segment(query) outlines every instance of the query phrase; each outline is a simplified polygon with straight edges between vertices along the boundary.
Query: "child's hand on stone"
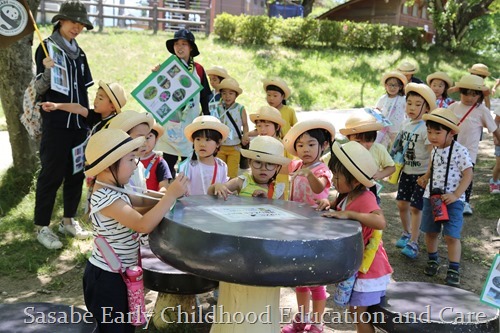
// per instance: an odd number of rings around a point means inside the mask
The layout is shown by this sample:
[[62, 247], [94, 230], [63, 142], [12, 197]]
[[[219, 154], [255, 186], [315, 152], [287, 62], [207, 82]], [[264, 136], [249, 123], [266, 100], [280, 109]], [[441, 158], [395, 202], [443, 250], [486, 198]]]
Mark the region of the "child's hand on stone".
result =
[[325, 210], [326, 210], [330, 209], [330, 205], [331, 207], [329, 200], [325, 198], [326, 199], [319, 199], [315, 200], [315, 201], [317, 205], [316, 210], [320, 211]]
[[176, 198], [178, 198], [182, 196], [187, 192], [189, 183], [189, 179], [181, 171], [176, 177], [174, 181], [169, 185], [167, 190], [166, 195], [171, 195], [175, 197]]
[[267, 192], [263, 190], [258, 190], [260, 189], [256, 190], [252, 193], [253, 198], [254, 197], [259, 197], [266, 198], [267, 196]]
[[229, 195], [233, 194], [227, 187], [226, 185], [222, 184], [215, 184], [214, 187], [214, 195], [218, 196], [222, 196], [226, 201]]

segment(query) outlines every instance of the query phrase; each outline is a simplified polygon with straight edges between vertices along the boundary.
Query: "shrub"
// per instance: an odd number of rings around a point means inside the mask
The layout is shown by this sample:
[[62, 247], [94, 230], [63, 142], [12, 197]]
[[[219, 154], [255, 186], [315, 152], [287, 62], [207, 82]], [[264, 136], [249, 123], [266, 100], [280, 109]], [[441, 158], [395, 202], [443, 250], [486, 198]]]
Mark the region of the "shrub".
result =
[[217, 15], [214, 22], [214, 32], [221, 40], [226, 41], [234, 41], [236, 38], [236, 34], [238, 22], [237, 21], [237, 17], [233, 15], [225, 13]]
[[339, 21], [324, 20], [320, 20], [319, 23], [318, 41], [322, 43], [331, 47], [336, 47], [341, 37], [342, 31], [342, 25]]
[[285, 20], [280, 20], [280, 24], [277, 30], [277, 34], [281, 39], [281, 43], [286, 46], [293, 47], [304, 47], [308, 44], [314, 43], [318, 40], [318, 36], [319, 26], [318, 20], [309, 18], [304, 19], [299, 17], [295, 17], [293, 18], [289, 18]]
[[238, 37], [241, 43], [247, 45], [262, 45], [269, 44], [273, 31], [274, 21], [266, 16], [259, 16], [240, 15], [238, 18]]

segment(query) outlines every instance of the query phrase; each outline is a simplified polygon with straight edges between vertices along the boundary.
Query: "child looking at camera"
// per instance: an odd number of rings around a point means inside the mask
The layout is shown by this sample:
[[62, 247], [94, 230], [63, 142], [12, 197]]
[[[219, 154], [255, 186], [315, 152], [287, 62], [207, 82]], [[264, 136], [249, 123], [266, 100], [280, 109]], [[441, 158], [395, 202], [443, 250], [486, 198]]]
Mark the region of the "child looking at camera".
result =
[[263, 87], [266, 94], [266, 99], [269, 106], [276, 108], [280, 113], [285, 122], [281, 129], [282, 131], [282, 135], [286, 135], [290, 128], [296, 124], [298, 120], [294, 109], [287, 105], [287, 101], [291, 95], [291, 91], [285, 81], [280, 78], [275, 78], [271, 79], [267, 79], [263, 80]]
[[209, 105], [210, 115], [215, 116], [217, 115], [217, 108], [220, 102], [221, 96], [218, 86], [223, 80], [230, 77], [226, 69], [220, 66], [214, 66], [206, 71], [208, 77], [210, 85], [211, 85], [212, 89], [209, 101]]
[[436, 96], [436, 106], [439, 108], [446, 108], [450, 105], [455, 102], [452, 98], [448, 97], [448, 89], [453, 85], [453, 81], [446, 73], [442, 72], [436, 72], [427, 76], [426, 81], [429, 87], [432, 89]]

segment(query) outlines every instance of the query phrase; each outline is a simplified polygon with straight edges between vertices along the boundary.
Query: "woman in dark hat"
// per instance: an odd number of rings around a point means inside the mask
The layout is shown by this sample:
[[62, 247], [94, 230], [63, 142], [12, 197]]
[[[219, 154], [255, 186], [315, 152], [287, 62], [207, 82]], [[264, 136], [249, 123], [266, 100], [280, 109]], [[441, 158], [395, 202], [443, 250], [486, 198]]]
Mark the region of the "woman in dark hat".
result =
[[[84, 177], [83, 170], [73, 167], [79, 164], [73, 162], [73, 149], [80, 147], [75, 151], [83, 151], [82, 144], [86, 139], [88, 130], [85, 119], [81, 115], [69, 113], [61, 110], [56, 110], [49, 112], [42, 112], [42, 133], [40, 145], [40, 152], [41, 170], [37, 180], [34, 222], [38, 229], [37, 240], [48, 249], [58, 249], [63, 246], [56, 234], [52, 232], [49, 226], [57, 191], [64, 181], [63, 190], [64, 214], [58, 228], [58, 232], [82, 239], [90, 237], [91, 233], [83, 230], [74, 218], [81, 198]], [[43, 101], [51, 101], [57, 103], [77, 103], [88, 109], [89, 105], [87, 89], [94, 84], [87, 60], [86, 55], [75, 40], [85, 27], [89, 31], [94, 27], [89, 20], [84, 5], [77, 1], [69, 1], [62, 4], [58, 13], [51, 21], [55, 24], [52, 35], [43, 41], [47, 48], [55, 51], [54, 58], [46, 57], [40, 44], [36, 51], [35, 58], [37, 69], [37, 78], [36, 89]], [[60, 88], [51, 89], [51, 81], [58, 83]], [[57, 72], [50, 70], [54, 68], [56, 62], [58, 66]]]
[[163, 151], [163, 156], [166, 161], [173, 176], [175, 177], [175, 171], [174, 167], [180, 157], [182, 161], [193, 154], [193, 145], [184, 135], [184, 128], [202, 113], [204, 115], [210, 115], [208, 105], [211, 92], [207, 77], [204, 68], [192, 59], [200, 54], [196, 44], [194, 35], [188, 29], [181, 29], [174, 33], [174, 38], [166, 40], [166, 47], [169, 52], [177, 57], [194, 76], [199, 79], [203, 89], [191, 99], [181, 111], [177, 113], [164, 124], [165, 132], [169, 134], [160, 138], [157, 144], [157, 149]]

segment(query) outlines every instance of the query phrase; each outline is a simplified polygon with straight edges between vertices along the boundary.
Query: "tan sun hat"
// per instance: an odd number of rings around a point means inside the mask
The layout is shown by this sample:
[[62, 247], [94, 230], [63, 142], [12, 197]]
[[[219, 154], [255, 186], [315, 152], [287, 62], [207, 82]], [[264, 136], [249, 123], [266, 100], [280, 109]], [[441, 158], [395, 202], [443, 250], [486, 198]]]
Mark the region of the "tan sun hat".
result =
[[192, 123], [186, 126], [184, 130], [184, 135], [190, 142], [194, 142], [192, 136], [196, 131], [201, 130], [206, 130], [210, 129], [219, 132], [222, 136], [222, 142], [226, 139], [229, 133], [229, 127], [222, 123], [216, 117], [203, 115], [205, 116], [200, 116], [195, 118]]
[[376, 118], [364, 111], [354, 111], [348, 118], [345, 123], [345, 128], [340, 129], [339, 132], [345, 136], [361, 133], [380, 130], [384, 127], [381, 123], [377, 122]]
[[476, 75], [480, 75], [486, 77], [490, 76], [491, 74], [489, 71], [488, 67], [485, 65], [480, 63], [476, 63], [478, 64], [475, 64], [470, 68], [468, 70], [469, 73]]
[[463, 76], [459, 81], [455, 83], [455, 87], [453, 88], [461, 88], [479, 91], [484, 91], [488, 89], [484, 84], [484, 79], [476, 75], [470, 74]]
[[437, 79], [441, 80], [447, 83], [449, 88], [453, 86], [453, 79], [444, 72], [436, 72], [427, 76], [426, 81], [429, 86], [431, 85], [432, 80]]
[[417, 71], [417, 67], [413, 64], [407, 61], [403, 61], [398, 65], [397, 70], [403, 73], [404, 74], [413, 74]]
[[254, 122], [254, 125], [257, 120], [265, 120], [273, 122], [281, 126], [282, 128], [285, 124], [285, 120], [283, 119], [279, 110], [271, 106], [266, 105], [268, 106], [263, 106], [259, 107], [257, 111], [253, 113], [249, 113], [249, 117], [253, 124]]
[[122, 108], [126, 105], [127, 101], [126, 97], [125, 92], [122, 86], [117, 83], [114, 83], [108, 84], [100, 80], [99, 83], [99, 87], [101, 87], [104, 91], [114, 106], [117, 113], [120, 113]]
[[430, 111], [434, 110], [436, 107], [436, 96], [435, 94], [430, 87], [425, 84], [411, 83], [409, 83], [405, 88], [405, 94], [408, 95], [408, 93], [412, 91], [418, 93], [427, 102]]
[[86, 163], [85, 170], [86, 176], [91, 177], [95, 176], [107, 168], [127, 154], [144, 145], [145, 137], [140, 137], [133, 139], [126, 133], [122, 130], [118, 129], [112, 129], [108, 128], [99, 131], [90, 137], [89, 141], [85, 150]]
[[456, 116], [450, 109], [444, 108], [438, 108], [434, 110], [429, 114], [426, 114], [422, 117], [424, 121], [433, 121], [441, 124], [449, 128], [455, 132], [455, 133], [459, 133], [459, 125], [458, 127], [459, 120]]
[[290, 129], [283, 139], [284, 145], [286, 150], [292, 155], [297, 156], [297, 152], [295, 148], [295, 142], [301, 135], [307, 131], [314, 129], [323, 129], [330, 132], [332, 141], [335, 137], [335, 128], [333, 124], [329, 121], [324, 120], [320, 119], [308, 119], [297, 123]]
[[148, 123], [150, 130], [154, 124], [154, 120], [150, 113], [141, 113], [131, 110], [127, 110], [117, 115], [111, 120], [108, 128], [120, 129], [126, 132], [128, 132], [133, 128], [138, 125], [142, 123]]
[[238, 96], [242, 94], [242, 92], [243, 92], [238, 83], [234, 78], [229, 78], [223, 79], [217, 87], [217, 88], [220, 92], [223, 89], [227, 89], [232, 90], [236, 92]]
[[209, 75], [215, 75], [221, 77], [225, 79], [230, 77], [230, 76], [225, 68], [221, 66], [213, 66], [213, 67], [207, 70], [206, 69], [206, 74]]
[[386, 82], [389, 78], [395, 78], [400, 80], [404, 87], [408, 82], [408, 81], [405, 75], [400, 72], [396, 71], [390, 71], [392, 72], [388, 72], [383, 75], [381, 81], [382, 86], [386, 87], [385, 86]]
[[267, 87], [271, 85], [277, 86], [279, 88], [284, 92], [284, 99], [286, 100], [290, 97], [291, 93], [291, 91], [285, 81], [280, 78], [274, 78], [270, 79], [264, 79], [263, 81], [263, 85], [264, 91], [267, 91]]
[[292, 161], [288, 158], [284, 157], [284, 147], [282, 143], [278, 140], [272, 137], [268, 136], [258, 136], [251, 140], [249, 145], [249, 149], [241, 149], [240, 151], [243, 156], [252, 160], [253, 160], [286, 166]]
[[373, 179], [373, 175], [379, 170], [370, 152], [358, 142], [354, 141], [350, 141], [342, 145], [337, 142], [333, 142], [332, 149], [333, 153], [350, 173], [362, 184], [367, 187], [371, 187], [375, 185], [375, 181]]
[[155, 121], [153, 127], [152, 125], [151, 131], [155, 130], [157, 134], [156, 137], [157, 140], [164, 135], [165, 131], [164, 127]]

